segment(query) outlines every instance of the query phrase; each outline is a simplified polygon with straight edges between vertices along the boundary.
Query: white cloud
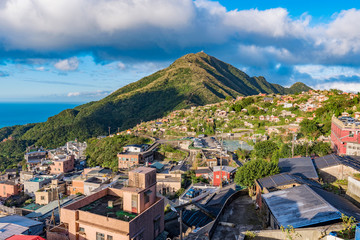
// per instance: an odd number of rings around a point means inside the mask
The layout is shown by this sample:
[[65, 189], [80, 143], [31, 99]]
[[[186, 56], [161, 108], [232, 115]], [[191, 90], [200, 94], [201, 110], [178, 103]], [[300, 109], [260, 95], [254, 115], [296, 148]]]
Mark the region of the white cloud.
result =
[[117, 65], [119, 69], [123, 70], [127, 67], [126, 66], [124, 63], [120, 62], [118, 62]]
[[325, 90], [325, 89], [329, 90], [330, 89], [338, 89], [347, 92], [360, 92], [360, 83], [356, 82], [344, 82], [338, 81], [340, 82], [323, 83], [317, 84], [314, 86], [312, 86], [312, 88], [317, 89]]
[[43, 66], [35, 68], [35, 70], [40, 71], [45, 71], [45, 67]]
[[[229, 58], [238, 65], [263, 69], [271, 67], [276, 70], [281, 70], [285, 66], [297, 66], [297, 72], [306, 73], [318, 80], [341, 76], [358, 76], [357, 72], [360, 65], [360, 29], [357, 24], [360, 20], [360, 10], [354, 9], [345, 10], [335, 14], [328, 23], [311, 23], [311, 16], [305, 13], [299, 17], [294, 17], [284, 8], [236, 10], [229, 11], [218, 2], [207, 0], [139, 0], [135, 1], [125, 0], [64, 0], [58, 1], [36, 0], [29, 1], [19, 0], [3, 0], [0, 4], [0, 56], [6, 56], [8, 51], [27, 52], [18, 58], [28, 57], [39, 58], [60, 52], [67, 58], [70, 51], [73, 57], [78, 53], [93, 53], [97, 60], [109, 60], [118, 63], [116, 67], [122, 70], [146, 72], [150, 69], [160, 69], [147, 63], [132, 67], [133, 62], [117, 62], [122, 59], [136, 58], [145, 61], [162, 61], [165, 57], [172, 58], [178, 57], [182, 53], [196, 49], [203, 49], [207, 52], [219, 52], [219, 58]], [[55, 67], [62, 71], [75, 71], [80, 63], [75, 57], [56, 62]], [[341, 68], [342, 63], [355, 68]], [[321, 66], [335, 66], [330, 68]]]
[[112, 91], [97, 90], [97, 91], [79, 92], [69, 92], [67, 95], [67, 97], [75, 97], [92, 98], [101, 98], [110, 94], [111, 92]]
[[318, 80], [326, 80], [334, 78], [347, 77], [345, 78], [354, 77], [360, 77], [360, 69], [358, 68], [339, 66], [334, 66], [312, 65], [299, 65], [294, 67], [294, 69], [300, 73], [310, 75], [313, 79]]
[[79, 92], [70, 92], [66, 95], [69, 97], [73, 97], [80, 96], [81, 93]]
[[77, 57], [73, 57], [68, 59], [58, 61], [58, 62], [54, 64], [54, 67], [58, 69], [58, 70], [65, 71], [73, 71], [77, 70], [79, 65], [79, 61]]

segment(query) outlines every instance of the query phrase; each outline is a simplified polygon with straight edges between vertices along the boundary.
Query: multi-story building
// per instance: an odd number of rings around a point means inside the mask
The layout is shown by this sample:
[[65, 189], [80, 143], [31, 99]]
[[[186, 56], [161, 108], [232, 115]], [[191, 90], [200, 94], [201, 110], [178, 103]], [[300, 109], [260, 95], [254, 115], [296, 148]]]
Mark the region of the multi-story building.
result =
[[64, 158], [53, 161], [53, 165], [51, 165], [51, 174], [55, 174], [66, 173], [72, 171], [74, 168], [74, 155], [66, 155], [68, 156], [64, 156]]
[[35, 203], [38, 204], [42, 205], [46, 205], [53, 201], [58, 199], [60, 193], [61, 194], [62, 194], [66, 192], [66, 186], [65, 182], [61, 182], [57, 179], [53, 179], [49, 185], [40, 189], [34, 193], [35, 195]]
[[360, 121], [356, 119], [349, 117], [342, 117], [338, 118], [334, 117], [333, 116], [331, 126], [331, 145], [335, 152], [340, 155], [360, 155]]
[[18, 195], [20, 193], [20, 189], [19, 184], [17, 184], [13, 181], [3, 181], [1, 182], [0, 183], [0, 197], [6, 198], [13, 195]]
[[118, 167], [121, 169], [126, 169], [143, 164], [147, 162], [152, 162], [154, 159], [154, 155], [153, 151], [147, 151], [147, 148], [143, 145], [128, 145], [123, 148], [123, 152], [119, 153], [118, 152], [117, 158], [118, 156]]
[[129, 185], [120, 189], [108, 188], [102, 190], [82, 199], [65, 207], [61, 208], [61, 219], [62, 225], [54, 228], [48, 232], [47, 239], [52, 240], [70, 239], [95, 240], [101, 239], [114, 240], [154, 240], [164, 229], [164, 200], [156, 196], [156, 170], [151, 168], [141, 167], [129, 172]]

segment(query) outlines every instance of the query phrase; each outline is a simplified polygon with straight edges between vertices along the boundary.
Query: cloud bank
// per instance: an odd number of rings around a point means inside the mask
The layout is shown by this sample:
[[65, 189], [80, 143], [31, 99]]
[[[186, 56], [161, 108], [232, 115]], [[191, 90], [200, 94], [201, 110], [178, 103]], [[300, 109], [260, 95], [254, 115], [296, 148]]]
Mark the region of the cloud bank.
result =
[[277, 8], [262, 10], [255, 9], [241, 10], [228, 10], [218, 2], [206, 0], [135, 0], [62, 0], [58, 1], [36, 0], [2, 0], [0, 4], [0, 58], [4, 61], [10, 59], [16, 60], [49, 58], [58, 61], [53, 65], [60, 71], [76, 71], [80, 65], [76, 56], [83, 54], [91, 54], [97, 62], [119, 61], [118, 70], [124, 70], [128, 65], [127, 60], [148, 61], [157, 61], [167, 59], [174, 59], [186, 53], [203, 50], [246, 69], [255, 75], [264, 74], [271, 81], [284, 84], [302, 80], [308, 83], [341, 77], [343, 82], [353, 82], [355, 77], [359, 76], [360, 58], [360, 29], [357, 25], [360, 20], [360, 10], [356, 9], [343, 10], [337, 13], [326, 23], [312, 23], [312, 16], [305, 13], [299, 17], [292, 17], [285, 8]]

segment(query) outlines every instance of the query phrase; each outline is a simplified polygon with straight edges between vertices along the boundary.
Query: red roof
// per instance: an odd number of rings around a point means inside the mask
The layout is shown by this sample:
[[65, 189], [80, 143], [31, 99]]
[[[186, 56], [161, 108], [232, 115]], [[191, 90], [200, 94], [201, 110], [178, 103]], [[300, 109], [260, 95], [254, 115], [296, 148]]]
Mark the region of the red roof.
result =
[[13, 235], [12, 237], [5, 239], [8, 240], [45, 240], [45, 239], [39, 236], [31, 235]]

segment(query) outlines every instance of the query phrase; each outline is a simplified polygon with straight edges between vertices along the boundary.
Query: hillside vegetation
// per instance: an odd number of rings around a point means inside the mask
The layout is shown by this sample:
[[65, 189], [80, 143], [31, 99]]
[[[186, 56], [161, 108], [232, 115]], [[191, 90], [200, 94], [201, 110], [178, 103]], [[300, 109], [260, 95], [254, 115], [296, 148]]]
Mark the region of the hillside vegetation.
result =
[[[267, 82], [264, 77], [250, 77], [245, 73], [230, 65], [204, 53], [200, 52], [195, 54], [189, 54], [180, 58], [168, 67], [142, 79], [117, 90], [102, 100], [85, 104], [72, 109], [65, 110], [49, 119], [45, 123], [30, 124], [22, 126], [10, 127], [0, 129], [0, 140], [11, 137], [11, 139], [25, 141], [24, 146], [32, 144], [49, 148], [58, 147], [68, 141], [76, 138], [81, 141], [97, 136], [106, 134], [109, 127], [122, 130], [130, 128], [143, 121], [148, 121], [160, 117], [174, 110], [219, 102], [228, 97], [246, 96], [261, 93], [276, 93], [280, 94], [291, 93], [311, 89], [304, 84], [298, 83], [289, 88]], [[26, 149], [21, 147], [22, 152]]]

